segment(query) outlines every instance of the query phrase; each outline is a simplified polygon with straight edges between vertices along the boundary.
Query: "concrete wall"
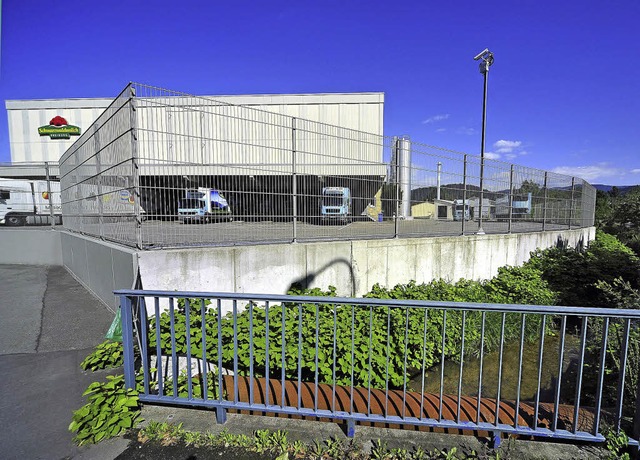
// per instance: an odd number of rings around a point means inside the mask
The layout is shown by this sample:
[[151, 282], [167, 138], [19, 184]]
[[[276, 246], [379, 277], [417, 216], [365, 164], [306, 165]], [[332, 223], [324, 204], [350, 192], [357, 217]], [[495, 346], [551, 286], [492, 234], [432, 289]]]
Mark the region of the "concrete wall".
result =
[[460, 279], [487, 279], [496, 275], [499, 267], [507, 265], [519, 265], [528, 260], [530, 252], [536, 249], [555, 246], [559, 240], [570, 246], [585, 244], [595, 237], [595, 228], [568, 231], [525, 233], [519, 234], [355, 241], [191, 249], [140, 252], [138, 261], [143, 288], [159, 290], [218, 291], [252, 293], [284, 294], [295, 281], [307, 281], [309, 286], [325, 288], [333, 284], [341, 296], [360, 296], [368, 292], [376, 282], [388, 287], [413, 280], [420, 283], [442, 278], [453, 281]]
[[61, 232], [62, 242], [62, 258], [64, 265], [75, 278], [88, 290], [110, 307], [114, 309], [119, 305], [119, 300], [112, 294], [115, 289], [130, 289], [133, 285], [137, 268], [135, 251], [110, 243], [68, 232]]
[[325, 289], [332, 284], [340, 296], [362, 296], [376, 283], [389, 287], [412, 280], [422, 283], [441, 278], [452, 281], [460, 279], [487, 279], [496, 276], [499, 266], [523, 264], [535, 249], [555, 246], [560, 241], [569, 246], [586, 244], [595, 237], [595, 228], [568, 231], [525, 233], [520, 234], [373, 240], [187, 249], [137, 252], [124, 247], [69, 232], [38, 229], [2, 229], [0, 233], [0, 264], [64, 265], [77, 280], [107, 305], [115, 309], [119, 303], [112, 291], [132, 288], [139, 267], [143, 288], [158, 290], [216, 291], [229, 292], [283, 294], [296, 282]]
[[40, 228], [20, 228], [14, 229], [4, 228], [0, 229], [0, 264], [56, 265], [63, 265], [61, 246], [61, 232], [47, 227]]

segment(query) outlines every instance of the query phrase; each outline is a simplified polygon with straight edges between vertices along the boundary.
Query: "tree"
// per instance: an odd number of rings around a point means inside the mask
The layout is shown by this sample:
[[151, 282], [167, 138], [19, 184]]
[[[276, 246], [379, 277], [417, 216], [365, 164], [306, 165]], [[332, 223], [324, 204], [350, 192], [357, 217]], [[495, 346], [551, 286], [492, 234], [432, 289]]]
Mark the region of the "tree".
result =
[[552, 290], [558, 292], [559, 305], [567, 305], [589, 307], [616, 307], [603, 293], [596, 285], [601, 282], [612, 284], [616, 278], [628, 283], [632, 289], [640, 289], [640, 258], [630, 249], [614, 236], [598, 231], [596, 235], [596, 240], [591, 242], [586, 250], [582, 251], [566, 248], [552, 248], [533, 252], [531, 259], [525, 264], [541, 271]]
[[606, 232], [615, 235], [624, 243], [633, 249], [636, 253], [640, 255], [640, 187], [635, 187], [625, 194], [618, 194], [615, 186], [609, 194], [604, 194], [598, 193], [596, 204], [596, 226]]

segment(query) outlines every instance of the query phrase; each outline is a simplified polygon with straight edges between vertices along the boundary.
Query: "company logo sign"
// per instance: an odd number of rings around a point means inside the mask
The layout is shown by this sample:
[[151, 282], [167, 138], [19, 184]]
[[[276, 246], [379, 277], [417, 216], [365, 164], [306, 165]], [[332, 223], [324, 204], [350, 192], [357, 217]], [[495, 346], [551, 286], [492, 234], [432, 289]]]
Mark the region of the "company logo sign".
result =
[[50, 120], [49, 125], [42, 126], [37, 129], [40, 136], [48, 136], [52, 139], [70, 139], [71, 136], [78, 136], [81, 134], [81, 130], [78, 126], [70, 125], [62, 116], [57, 116]]

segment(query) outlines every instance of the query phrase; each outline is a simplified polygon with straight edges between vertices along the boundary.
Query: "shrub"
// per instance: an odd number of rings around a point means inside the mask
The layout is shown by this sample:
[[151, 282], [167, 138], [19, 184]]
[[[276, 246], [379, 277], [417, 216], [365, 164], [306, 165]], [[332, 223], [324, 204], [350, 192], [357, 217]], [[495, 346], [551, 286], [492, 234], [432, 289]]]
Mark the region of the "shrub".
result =
[[558, 292], [558, 302], [562, 305], [571, 305], [587, 307], [615, 307], [597, 286], [598, 282], [603, 281], [610, 284], [618, 278], [630, 283], [631, 288], [639, 288], [640, 259], [614, 236], [598, 231], [595, 240], [583, 251], [561, 248], [554, 248], [535, 251], [524, 267], [531, 267], [538, 270], [542, 273], [542, 277], [548, 284], [552, 290]]
[[[289, 294], [326, 297], [328, 302], [301, 304], [287, 303], [266, 307], [249, 303], [234, 321], [230, 314], [221, 319], [220, 326], [222, 341], [222, 366], [231, 369], [237, 367], [240, 374], [247, 375], [253, 366], [254, 377], [268, 375], [278, 378], [284, 373], [286, 378], [313, 381], [317, 377], [319, 382], [379, 388], [400, 388], [408, 380], [407, 369], [426, 369], [440, 362], [442, 356], [455, 360], [459, 357], [464, 314], [460, 311], [449, 311], [445, 314], [443, 310], [435, 308], [426, 309], [380, 306], [364, 308], [330, 303], [330, 298], [335, 296], [335, 287], [328, 290], [294, 288]], [[486, 282], [462, 280], [452, 284], [441, 280], [419, 285], [413, 281], [387, 289], [376, 284], [365, 297], [384, 299], [432, 300], [469, 302], [547, 304], [553, 303], [555, 296], [541, 277], [541, 273], [533, 267], [503, 267], [494, 279]], [[218, 313], [197, 300], [178, 299], [174, 317], [176, 354], [186, 354], [188, 346], [193, 357], [202, 357], [202, 329], [203, 313], [207, 331], [205, 356], [208, 362], [218, 363]], [[482, 315], [478, 311], [465, 314], [465, 349], [479, 352]], [[488, 313], [485, 324], [485, 351], [499, 346], [502, 314]], [[160, 318], [160, 334], [162, 350], [171, 354], [170, 314], [164, 311]], [[506, 314], [505, 319], [505, 339], [520, 338], [520, 314]], [[531, 316], [524, 329], [527, 338], [538, 337], [541, 318]], [[153, 321], [150, 326], [150, 342], [155, 343], [157, 332]], [[190, 339], [186, 337], [187, 315], [190, 323]], [[267, 323], [269, 328], [267, 357]]]
[[107, 382], [93, 382], [82, 395], [88, 397], [88, 403], [74, 412], [72, 421], [69, 426], [69, 430], [77, 433], [74, 440], [78, 445], [91, 444], [119, 435], [127, 429], [133, 427], [140, 417], [140, 412], [138, 402], [138, 391], [133, 389], [126, 390], [124, 383], [124, 376], [107, 376]]
[[123, 365], [123, 350], [122, 343], [109, 340], [107, 340], [95, 347], [94, 351], [83, 360], [80, 365], [83, 370], [89, 370], [93, 371], [119, 367]]

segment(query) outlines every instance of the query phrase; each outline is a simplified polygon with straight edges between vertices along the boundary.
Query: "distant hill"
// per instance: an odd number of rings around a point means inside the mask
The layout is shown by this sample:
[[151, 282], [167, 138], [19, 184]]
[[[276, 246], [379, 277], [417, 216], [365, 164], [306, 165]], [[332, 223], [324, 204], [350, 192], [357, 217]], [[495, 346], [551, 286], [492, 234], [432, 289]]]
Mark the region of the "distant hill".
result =
[[[440, 199], [450, 201], [463, 198], [465, 185], [460, 183], [450, 184], [442, 185], [441, 188]], [[434, 185], [427, 187], [423, 187], [411, 190], [411, 201], [416, 202], [433, 201], [437, 195], [437, 189]], [[506, 192], [492, 192], [485, 189], [484, 194], [485, 199], [495, 200], [499, 196], [503, 195]], [[477, 195], [480, 189], [477, 185], [467, 184], [466, 189], [469, 197]]]
[[[441, 186], [441, 191], [440, 198], [444, 200], [451, 201], [458, 199], [462, 199], [463, 196], [464, 184], [447, 184]], [[430, 186], [411, 190], [411, 201], [416, 202], [433, 201], [437, 195], [437, 188], [434, 186]], [[466, 187], [468, 192], [478, 192], [480, 188], [474, 185], [468, 184]]]
[[632, 189], [636, 187], [639, 187], [639, 185], [623, 186], [616, 186], [600, 184], [592, 184], [596, 189], [602, 191], [606, 192], [610, 192], [613, 188], [614, 187], [616, 187], [619, 193], [623, 195], [630, 191]]
[[[441, 185], [441, 199], [451, 201], [463, 198], [464, 185], [459, 182], [454, 184]], [[411, 191], [411, 198], [412, 202], [416, 202], [433, 201], [437, 195], [437, 190], [435, 186], [416, 188]], [[627, 193], [635, 187], [640, 187], [640, 185], [628, 186], [616, 186], [600, 184], [592, 184], [596, 189], [605, 192], [610, 192], [615, 186], [619, 194], [623, 195]], [[494, 200], [499, 197], [508, 194], [508, 190], [493, 191], [485, 190], [483, 195], [487, 199]], [[479, 190], [478, 186], [468, 184], [466, 185], [468, 196], [477, 196]], [[571, 190], [571, 186], [553, 188], [553, 190]]]

